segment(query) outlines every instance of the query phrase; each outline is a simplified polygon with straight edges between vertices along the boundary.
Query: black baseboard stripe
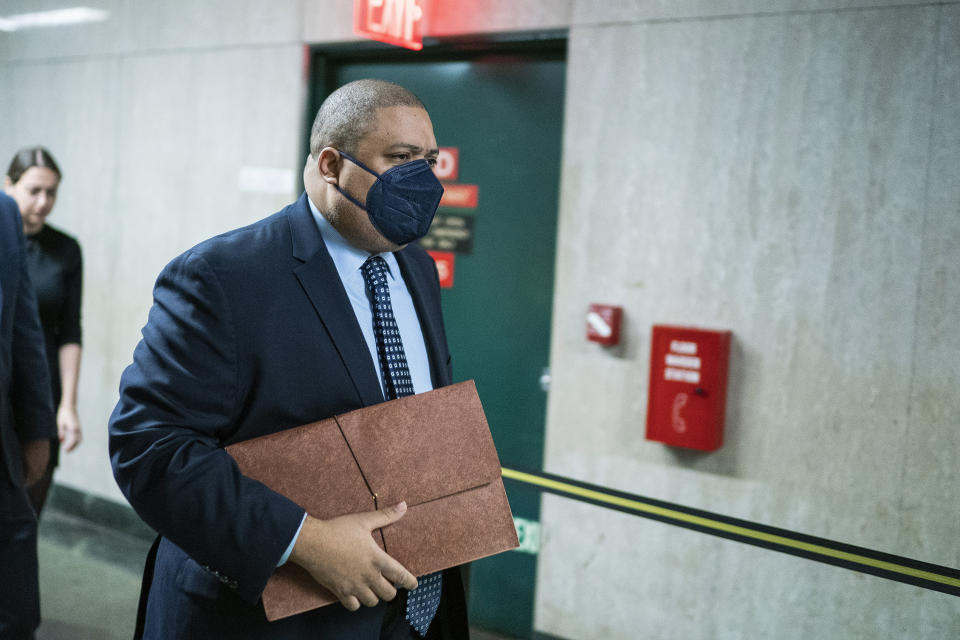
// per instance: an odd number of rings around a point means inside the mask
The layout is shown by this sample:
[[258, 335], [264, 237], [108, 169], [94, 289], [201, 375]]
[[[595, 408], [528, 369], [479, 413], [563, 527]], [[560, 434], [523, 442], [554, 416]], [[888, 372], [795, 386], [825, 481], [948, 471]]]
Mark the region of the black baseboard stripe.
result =
[[924, 562], [808, 535], [618, 491], [542, 472], [502, 468], [503, 479], [533, 486], [545, 492], [720, 537], [828, 564], [953, 595], [960, 596], [960, 570]]
[[139, 539], [151, 542], [157, 535], [149, 526], [145, 524], [129, 505], [104, 498], [54, 482], [46, 505], [61, 512]]

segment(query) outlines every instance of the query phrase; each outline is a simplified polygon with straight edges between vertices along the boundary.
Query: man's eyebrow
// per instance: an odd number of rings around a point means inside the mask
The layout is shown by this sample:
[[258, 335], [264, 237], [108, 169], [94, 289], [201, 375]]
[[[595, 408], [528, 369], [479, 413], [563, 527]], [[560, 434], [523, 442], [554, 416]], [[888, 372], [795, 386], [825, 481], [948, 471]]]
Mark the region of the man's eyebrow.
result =
[[417, 145], [408, 143], [395, 143], [389, 147], [389, 151], [406, 150], [414, 154], [422, 153], [427, 156], [433, 156], [438, 155], [440, 149], [434, 148], [424, 152], [423, 148]]

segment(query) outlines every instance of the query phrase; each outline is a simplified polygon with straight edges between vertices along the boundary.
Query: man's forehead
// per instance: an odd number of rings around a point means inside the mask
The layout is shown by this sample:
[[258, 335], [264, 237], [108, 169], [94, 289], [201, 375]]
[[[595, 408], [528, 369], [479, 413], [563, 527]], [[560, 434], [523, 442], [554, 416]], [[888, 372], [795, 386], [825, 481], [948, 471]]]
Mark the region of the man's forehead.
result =
[[428, 125], [432, 131], [432, 122], [428, 113], [425, 109], [418, 107], [402, 106], [381, 107], [376, 109], [376, 113], [375, 128], [392, 128], [404, 124]]
[[403, 152], [414, 154], [432, 155], [438, 153], [431, 120], [425, 109], [419, 107], [403, 106], [380, 107], [376, 111], [377, 119], [369, 127], [358, 143], [358, 151], [363, 148], [366, 153], [385, 154]]

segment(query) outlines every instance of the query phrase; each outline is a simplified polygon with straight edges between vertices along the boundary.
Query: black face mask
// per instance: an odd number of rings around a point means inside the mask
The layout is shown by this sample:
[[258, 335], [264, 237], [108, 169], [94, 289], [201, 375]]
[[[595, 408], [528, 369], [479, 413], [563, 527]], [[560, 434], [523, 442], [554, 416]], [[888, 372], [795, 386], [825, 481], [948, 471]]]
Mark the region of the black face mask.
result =
[[342, 195], [367, 212], [372, 225], [388, 240], [398, 245], [404, 245], [424, 237], [428, 232], [444, 190], [427, 160], [419, 159], [393, 167], [381, 174], [375, 172], [345, 152], [339, 151], [341, 155], [378, 178], [368, 190], [365, 205], [342, 189], [339, 185], [335, 185]]

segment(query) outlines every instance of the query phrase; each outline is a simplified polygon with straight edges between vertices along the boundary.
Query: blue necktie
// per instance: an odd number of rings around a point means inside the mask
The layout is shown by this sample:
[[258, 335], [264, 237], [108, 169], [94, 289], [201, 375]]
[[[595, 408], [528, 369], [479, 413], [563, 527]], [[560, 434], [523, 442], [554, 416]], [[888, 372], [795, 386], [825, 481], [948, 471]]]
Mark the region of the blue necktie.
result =
[[[374, 330], [380, 367], [388, 400], [415, 394], [398, 326], [393, 313], [387, 278], [387, 264], [381, 256], [375, 256], [368, 259], [361, 268], [372, 305]], [[421, 636], [425, 636], [439, 605], [442, 587], [442, 574], [437, 572], [418, 579], [419, 586], [408, 593], [406, 617], [412, 628]]]

